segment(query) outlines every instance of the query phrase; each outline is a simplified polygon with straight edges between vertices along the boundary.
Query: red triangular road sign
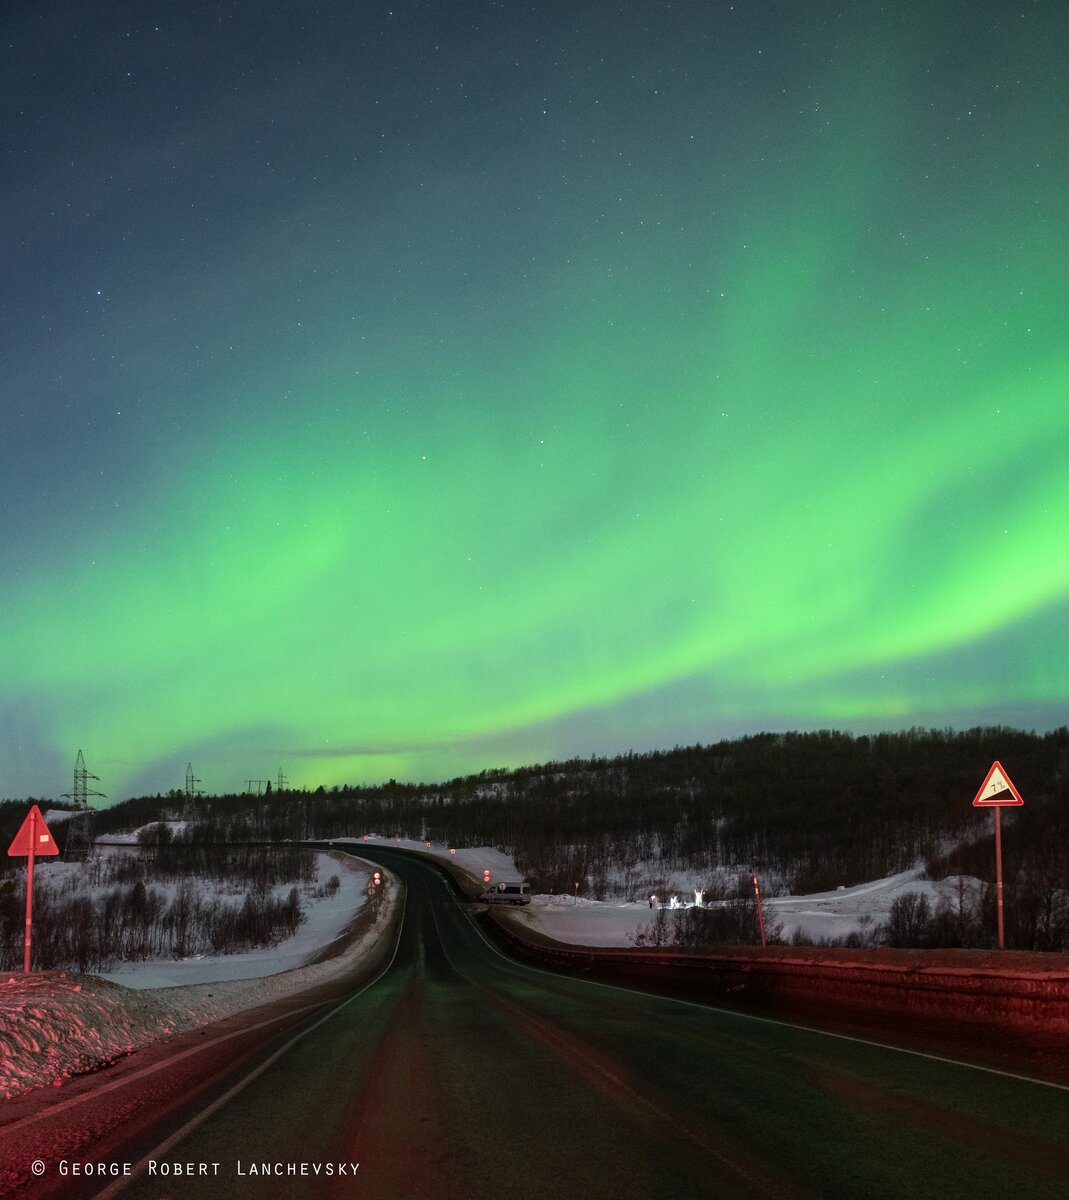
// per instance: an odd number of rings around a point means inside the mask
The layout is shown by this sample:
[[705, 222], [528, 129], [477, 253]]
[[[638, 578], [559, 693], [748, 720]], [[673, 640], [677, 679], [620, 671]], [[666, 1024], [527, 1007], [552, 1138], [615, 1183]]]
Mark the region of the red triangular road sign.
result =
[[1001, 806], [1023, 806], [1023, 799], [997, 759], [993, 764], [972, 803], [976, 807]]
[[30, 855], [31, 837], [31, 826], [33, 826], [33, 856], [54, 856], [59, 854], [58, 847], [48, 829], [36, 803], [30, 811], [8, 849], [8, 856], [26, 856]]

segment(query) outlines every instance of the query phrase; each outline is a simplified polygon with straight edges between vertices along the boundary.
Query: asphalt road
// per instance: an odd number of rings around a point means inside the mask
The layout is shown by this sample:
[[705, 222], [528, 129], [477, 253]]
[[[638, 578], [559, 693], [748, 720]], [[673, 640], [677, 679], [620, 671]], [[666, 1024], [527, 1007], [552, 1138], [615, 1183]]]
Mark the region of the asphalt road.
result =
[[173, 1081], [157, 1115], [124, 1128], [120, 1088], [111, 1129], [97, 1141], [87, 1137], [67, 1161], [85, 1169], [132, 1169], [131, 1177], [60, 1177], [59, 1161], [49, 1160], [45, 1178], [25, 1185], [25, 1195], [152, 1197], [350, 1197], [514, 1200], [778, 1197], [867, 1200], [883, 1197], [1065, 1197], [1069, 1192], [1069, 1090], [696, 1004], [554, 975], [511, 961], [489, 943], [439, 871], [386, 850], [361, 849], [361, 854], [387, 865], [408, 887], [404, 918], [393, 964], [377, 983], [343, 1002], [295, 1019], [277, 1033], [246, 1033], [247, 1050], [200, 1082]]

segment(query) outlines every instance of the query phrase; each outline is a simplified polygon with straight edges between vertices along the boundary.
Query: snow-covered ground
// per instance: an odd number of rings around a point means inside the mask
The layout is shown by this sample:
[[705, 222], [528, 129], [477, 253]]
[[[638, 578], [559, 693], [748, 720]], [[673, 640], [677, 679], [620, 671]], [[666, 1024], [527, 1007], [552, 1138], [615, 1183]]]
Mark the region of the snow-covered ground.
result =
[[[326, 981], [353, 967], [382, 937], [388, 924], [387, 914], [398, 893], [388, 883], [378, 921], [335, 958], [305, 966], [341, 936], [367, 900], [368, 865], [346, 855], [317, 852], [320, 885], [336, 873], [342, 883], [334, 897], [302, 903], [307, 918], [295, 935], [273, 947], [225, 956], [125, 963], [105, 976], [81, 976], [60, 972], [14, 973], [0, 981], [0, 1098], [11, 1098], [37, 1086], [59, 1086], [72, 1075], [93, 1069], [148, 1044]], [[455, 861], [481, 880], [483, 869], [492, 869], [494, 880], [518, 878], [511, 860], [497, 851], [458, 850], [453, 856], [446, 845], [428, 848], [421, 842], [374, 838], [371, 843], [418, 848], [443, 861]], [[56, 890], [77, 888], [81, 864], [52, 861], [41, 875]], [[108, 837], [114, 853], [137, 843], [136, 833]], [[362, 837], [338, 840], [358, 852]], [[166, 892], [166, 885], [150, 885]]]
[[[159, 959], [124, 963], [101, 977], [129, 988], [144, 989], [253, 978], [291, 970], [304, 964], [320, 950], [339, 937], [367, 898], [368, 872], [366, 866], [346, 856], [318, 853], [317, 858], [318, 878], [321, 885], [336, 873], [341, 883], [335, 895], [301, 904], [306, 918], [295, 934], [274, 946], [223, 956], [202, 955], [178, 960]], [[287, 891], [291, 885], [283, 885], [281, 891]]]
[[511, 856], [491, 847], [459, 848], [452, 849], [446, 845], [405, 838], [390, 838], [372, 835], [334, 839], [332, 844], [356, 851], [361, 845], [400, 849], [414, 851], [444, 863], [449, 862], [467, 871], [477, 881], [482, 881], [484, 869], [491, 871], [491, 883], [519, 881], [523, 878]]
[[[155, 1041], [320, 983], [351, 967], [382, 937], [387, 925], [385, 914], [337, 958], [301, 967], [342, 933], [366, 899], [367, 866], [343, 856], [320, 853], [320, 883], [337, 873], [343, 883], [335, 897], [306, 906], [310, 918], [295, 935], [273, 948], [221, 957], [125, 964], [104, 978], [56, 973], [14, 974], [0, 982], [0, 1096], [12, 1097], [32, 1087], [55, 1083]], [[766, 920], [781, 921], [787, 940], [799, 927], [814, 939], [842, 936], [859, 928], [866, 917], [875, 925], [886, 921], [895, 898], [910, 891], [926, 894], [932, 902], [955, 891], [955, 881], [929, 882], [915, 870], [870, 883], [809, 896], [766, 899]], [[582, 946], [626, 947], [653, 916], [648, 902], [595, 901], [576, 895], [537, 895], [528, 908], [509, 910], [550, 937]], [[359, 852], [360, 846], [395, 846], [460, 866], [481, 882], [484, 870], [490, 870], [492, 883], [521, 879], [511, 857], [491, 848], [451, 848], [415, 840], [368, 837], [336, 839], [334, 845]], [[78, 865], [66, 864], [52, 876], [55, 883]], [[693, 893], [678, 892], [676, 903], [693, 902]], [[384, 900], [387, 909], [397, 893], [390, 885]]]
[[163, 987], [132, 988], [124, 977], [124, 986], [106, 979], [55, 972], [19, 973], [0, 980], [0, 1097], [9, 1099], [37, 1086], [60, 1086], [71, 1076], [96, 1068], [161, 1039], [223, 1019], [232, 1014], [324, 983], [351, 969], [388, 934], [388, 916], [398, 892], [387, 883], [377, 920], [336, 957], [296, 969], [285, 969], [283, 956], [257, 958], [261, 970], [273, 972], [254, 977]]
[[[778, 897], [764, 901], [765, 914], [783, 923], [782, 936], [788, 942], [799, 928], [813, 940], [840, 938], [861, 928], [866, 920], [872, 927], [887, 922], [894, 900], [910, 892], [927, 896], [933, 912], [942, 899], [952, 902], [958, 891], [959, 877], [953, 877], [938, 881], [922, 879], [919, 868], [875, 881], [847, 888], [801, 896]], [[971, 898], [980, 885], [979, 881], [964, 876], [960, 882]]]
[[[927, 896], [933, 909], [941, 898], [951, 899], [959, 885], [956, 877], [937, 882], [922, 879], [920, 866], [876, 881], [809, 895], [762, 898], [766, 924], [782, 923], [781, 937], [788, 942], [799, 930], [813, 941], [838, 938], [887, 922], [894, 899], [911, 891]], [[535, 895], [529, 908], [508, 910], [547, 936], [569, 943], [588, 946], [629, 947], [637, 930], [648, 925], [654, 916], [648, 901], [632, 902], [618, 900], [596, 901], [579, 894], [541, 895]], [[481, 881], [484, 868], [492, 871], [492, 882], [521, 880], [522, 876], [511, 857], [491, 847], [457, 848], [453, 855], [447, 846], [409, 839], [396, 839], [371, 836], [336, 840], [337, 845], [395, 846], [459, 865]], [[701, 883], [678, 871], [671, 876], [678, 905], [695, 903], [694, 887]], [[977, 887], [976, 880], [966, 880], [966, 887]]]
[[[802, 896], [762, 898], [766, 924], [782, 923], [781, 937], [788, 942], [799, 929], [813, 941], [834, 938], [887, 922], [894, 899], [910, 891], [927, 895], [933, 908], [941, 897], [952, 897], [958, 884], [954, 878], [938, 882], [921, 879], [919, 868], [880, 880], [837, 890]], [[634, 903], [615, 900], [600, 902], [570, 895], [536, 895], [523, 915], [533, 928], [559, 941], [589, 946], [624, 947], [631, 945], [636, 931], [650, 924], [655, 915], [647, 902]], [[679, 895], [679, 904], [695, 902], [692, 892]]]
[[[101, 976], [130, 988], [160, 988], [187, 984], [251, 978], [286, 971], [301, 965], [342, 933], [366, 899], [369, 874], [366, 866], [347, 856], [316, 853], [317, 887], [323, 887], [332, 876], [338, 875], [339, 887], [334, 895], [314, 897], [312, 888], [301, 888], [301, 907], [305, 918], [295, 934], [272, 947], [220, 956], [199, 955], [183, 959], [163, 958], [121, 963]], [[96, 898], [116, 888], [113, 882], [94, 884], [86, 883], [84, 863], [52, 859], [38, 864], [35, 873], [35, 892], [45, 886], [56, 896], [73, 895]], [[137, 834], [115, 835], [97, 844], [98, 855], [127, 853], [137, 842]], [[237, 905], [242, 897], [209, 880], [199, 879], [194, 881], [202, 896], [209, 898], [216, 894]], [[146, 883], [169, 903], [178, 891], [178, 881], [163, 882], [150, 879]], [[286, 883], [275, 886], [275, 894], [282, 899], [294, 884]]]

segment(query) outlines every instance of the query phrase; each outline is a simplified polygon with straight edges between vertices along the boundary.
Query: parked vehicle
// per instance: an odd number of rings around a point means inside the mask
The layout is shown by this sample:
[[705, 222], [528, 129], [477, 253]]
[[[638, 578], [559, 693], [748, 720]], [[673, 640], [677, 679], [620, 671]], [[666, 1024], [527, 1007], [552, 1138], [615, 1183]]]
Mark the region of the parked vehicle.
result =
[[526, 882], [500, 882], [496, 885], [487, 888], [480, 899], [488, 903], [503, 903], [523, 905], [531, 903], [531, 892], [530, 885]]

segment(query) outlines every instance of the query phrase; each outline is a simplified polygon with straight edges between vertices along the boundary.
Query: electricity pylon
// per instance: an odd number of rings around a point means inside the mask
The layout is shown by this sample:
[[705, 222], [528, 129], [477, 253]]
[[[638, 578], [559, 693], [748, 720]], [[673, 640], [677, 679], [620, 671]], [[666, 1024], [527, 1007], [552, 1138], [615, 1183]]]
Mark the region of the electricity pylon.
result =
[[92, 827], [92, 811], [88, 802], [89, 796], [105, 798], [105, 793], [88, 789], [88, 780], [99, 781], [99, 777], [88, 772], [81, 749], [79, 748], [74, 769], [72, 792], [63, 795], [73, 801], [76, 812], [68, 819], [64, 856], [65, 861], [81, 861], [88, 857], [93, 848]]
[[182, 815], [182, 819], [192, 823], [195, 819], [195, 799], [205, 794], [196, 786], [203, 781], [194, 777], [192, 766], [190, 762], [187, 766], [185, 788], [185, 801]]

